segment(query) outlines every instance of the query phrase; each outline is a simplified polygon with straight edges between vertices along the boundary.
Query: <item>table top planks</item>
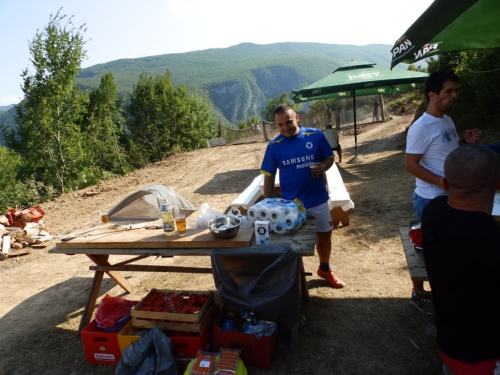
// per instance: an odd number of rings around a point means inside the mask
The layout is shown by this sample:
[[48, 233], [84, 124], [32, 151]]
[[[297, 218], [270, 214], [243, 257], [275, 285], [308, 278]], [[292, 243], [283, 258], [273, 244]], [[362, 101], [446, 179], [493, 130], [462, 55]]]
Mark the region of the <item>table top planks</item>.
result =
[[[188, 229], [186, 237], [180, 237], [176, 235], [169, 237], [164, 236], [162, 230], [135, 230], [101, 234], [92, 232], [93, 236], [83, 237], [78, 237], [66, 242], [57, 242], [55, 247], [51, 249], [48, 253], [59, 254], [115, 255], [162, 256], [209, 256], [214, 248], [240, 248], [255, 245], [253, 228], [241, 228], [237, 235], [231, 239], [217, 239], [206, 229]], [[293, 249], [306, 256], [314, 256], [316, 223], [314, 219], [307, 219], [298, 232], [294, 234], [281, 235], [272, 233], [271, 238], [271, 243], [289, 243]]]

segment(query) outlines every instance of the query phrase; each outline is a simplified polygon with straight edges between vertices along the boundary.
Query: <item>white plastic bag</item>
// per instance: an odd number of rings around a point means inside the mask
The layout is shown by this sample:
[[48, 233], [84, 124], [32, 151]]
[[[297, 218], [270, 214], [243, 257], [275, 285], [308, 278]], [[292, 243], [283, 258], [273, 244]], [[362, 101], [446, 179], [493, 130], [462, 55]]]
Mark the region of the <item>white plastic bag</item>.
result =
[[220, 213], [220, 212], [212, 210], [209, 206], [209, 204], [205, 202], [201, 206], [200, 210], [200, 214], [197, 219], [195, 224], [195, 228], [201, 228], [203, 229], [208, 228], [208, 222], [213, 219], [224, 216]]

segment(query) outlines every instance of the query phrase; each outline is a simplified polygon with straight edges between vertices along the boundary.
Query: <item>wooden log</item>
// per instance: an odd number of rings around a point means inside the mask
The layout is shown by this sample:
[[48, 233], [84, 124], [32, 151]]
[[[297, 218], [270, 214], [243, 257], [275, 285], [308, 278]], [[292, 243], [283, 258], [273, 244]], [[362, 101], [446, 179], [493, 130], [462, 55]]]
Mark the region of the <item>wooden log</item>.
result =
[[11, 249], [18, 250], [22, 249], [23, 247], [22, 243], [17, 241], [12, 244]]
[[11, 247], [11, 241], [10, 243], [11, 238], [8, 234], [7, 236], [3, 236], [2, 251], [3, 254], [8, 254], [9, 251]]
[[25, 248], [16, 250], [12, 249], [7, 254], [3, 254], [6, 258], [10, 258], [19, 256], [24, 255], [30, 254], [31, 253], [31, 249], [29, 247]]
[[17, 234], [16, 233], [15, 239], [20, 242], [26, 242], [30, 244], [32, 244], [36, 242], [36, 240], [32, 238], [32, 237], [25, 234], [21, 232]]

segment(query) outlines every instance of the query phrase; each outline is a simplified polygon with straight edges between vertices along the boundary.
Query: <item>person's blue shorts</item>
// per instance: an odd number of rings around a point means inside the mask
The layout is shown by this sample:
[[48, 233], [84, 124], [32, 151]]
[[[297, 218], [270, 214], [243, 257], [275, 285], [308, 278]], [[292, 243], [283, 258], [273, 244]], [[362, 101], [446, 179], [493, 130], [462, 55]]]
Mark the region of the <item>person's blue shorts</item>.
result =
[[413, 192], [413, 197], [412, 195], [413, 201], [413, 205], [417, 220], [421, 222], [422, 220], [422, 214], [425, 207], [431, 200], [432, 199], [427, 199], [420, 196]]

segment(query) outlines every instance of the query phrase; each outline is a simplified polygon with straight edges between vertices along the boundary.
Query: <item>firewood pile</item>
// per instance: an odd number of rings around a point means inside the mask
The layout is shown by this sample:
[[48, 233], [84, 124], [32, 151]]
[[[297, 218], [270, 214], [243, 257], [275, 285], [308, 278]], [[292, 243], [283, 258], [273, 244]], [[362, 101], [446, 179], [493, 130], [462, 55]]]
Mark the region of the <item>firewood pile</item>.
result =
[[0, 261], [12, 257], [29, 254], [32, 249], [40, 248], [44, 248], [50, 245], [53, 238], [45, 228], [41, 219], [45, 213], [39, 206], [38, 208], [22, 210], [14, 209], [7, 210], [6, 215], [0, 217]]

